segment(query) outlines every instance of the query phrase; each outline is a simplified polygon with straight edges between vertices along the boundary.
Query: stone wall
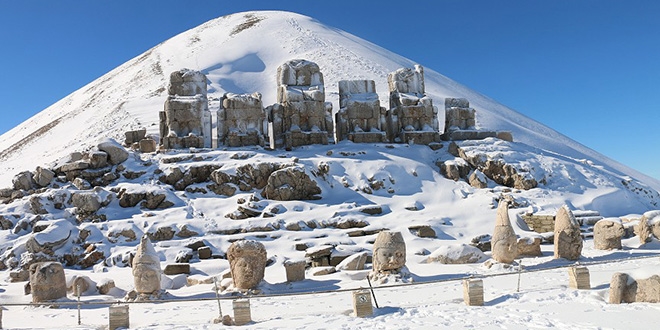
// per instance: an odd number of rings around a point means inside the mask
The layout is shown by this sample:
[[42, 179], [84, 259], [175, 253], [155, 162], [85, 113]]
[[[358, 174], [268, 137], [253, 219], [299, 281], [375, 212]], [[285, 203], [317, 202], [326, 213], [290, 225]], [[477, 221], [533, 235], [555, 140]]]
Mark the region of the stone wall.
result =
[[217, 133], [219, 144], [223, 144], [227, 146], [234, 147], [254, 145], [265, 145], [265, 140], [264, 135], [266, 119], [266, 114], [263, 107], [260, 93], [244, 94], [225, 93], [221, 100], [221, 107], [218, 113]]
[[385, 108], [381, 107], [379, 99], [375, 89], [375, 82], [372, 80], [344, 80], [339, 82], [340, 109], [336, 114], [335, 119], [337, 139], [342, 140], [347, 139], [359, 143], [373, 143], [386, 142], [387, 138], [386, 131]]

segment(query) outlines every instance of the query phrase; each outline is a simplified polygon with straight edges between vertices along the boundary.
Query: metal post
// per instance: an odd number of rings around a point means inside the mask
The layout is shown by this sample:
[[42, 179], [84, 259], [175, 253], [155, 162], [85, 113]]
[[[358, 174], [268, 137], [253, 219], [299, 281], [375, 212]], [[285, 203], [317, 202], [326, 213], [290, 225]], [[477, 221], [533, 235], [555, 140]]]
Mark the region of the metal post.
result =
[[80, 300], [81, 292], [80, 282], [78, 282], [76, 286], [77, 287], [76, 292], [78, 302], [77, 306], [78, 318], [78, 325], [81, 325], [81, 304]]
[[217, 301], [218, 305], [219, 315], [219, 319], [222, 320], [223, 316], [222, 314], [220, 300], [218, 290], [219, 290], [217, 284], [217, 278], [218, 277], [214, 276], [214, 287]]
[[519, 260], [519, 266], [518, 277], [517, 288], [516, 292], [519, 293], [520, 291], [520, 286], [521, 278], [522, 268], [523, 270], [522, 260]]

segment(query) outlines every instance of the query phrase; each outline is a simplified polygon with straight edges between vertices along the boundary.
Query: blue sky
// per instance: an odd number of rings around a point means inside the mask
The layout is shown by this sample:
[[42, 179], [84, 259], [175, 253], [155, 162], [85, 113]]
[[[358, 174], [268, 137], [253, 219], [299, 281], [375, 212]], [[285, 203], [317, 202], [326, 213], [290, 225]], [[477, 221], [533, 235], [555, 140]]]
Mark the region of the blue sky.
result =
[[617, 1], [609, 0], [530, 0], [508, 1], [477, 0], [395, 1], [190, 1], [152, 0], [74, 1], [23, 0], [19, 1], [0, 1], [0, 60], [3, 74], [0, 80], [1, 115], [0, 134], [5, 132], [65, 96], [168, 38], [219, 16], [247, 10], [288, 10], [311, 16], [326, 24], [345, 30], [435, 70], [536, 120], [607, 156], [660, 180], [660, 101], [660, 0]]

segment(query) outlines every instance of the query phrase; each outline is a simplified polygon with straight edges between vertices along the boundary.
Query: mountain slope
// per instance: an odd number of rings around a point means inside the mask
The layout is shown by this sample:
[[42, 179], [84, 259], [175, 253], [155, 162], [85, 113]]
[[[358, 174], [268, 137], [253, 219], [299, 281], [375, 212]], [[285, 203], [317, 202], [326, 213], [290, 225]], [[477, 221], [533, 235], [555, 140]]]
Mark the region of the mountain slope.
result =
[[[184, 67], [199, 70], [207, 74], [209, 81], [209, 98], [219, 97], [225, 92], [261, 92], [266, 105], [275, 103], [276, 79], [276, 67], [289, 59], [304, 58], [318, 63], [324, 75], [328, 101], [334, 102], [334, 110], [338, 108], [337, 81], [345, 79], [375, 79], [382, 105], [388, 105], [387, 74], [400, 67], [411, 67], [414, 62], [343, 31], [326, 26], [311, 18], [289, 12], [247, 12], [222, 17], [180, 34], [140, 55], [61, 100], [0, 137], [0, 186], [8, 186], [14, 173], [53, 161], [73, 150], [84, 150], [94, 145], [98, 139], [107, 136], [121, 139], [124, 131], [145, 126], [153, 135], [158, 132], [158, 112], [163, 106], [169, 73]], [[449, 79], [429, 68], [425, 68], [426, 90], [441, 110], [444, 97], [466, 97], [477, 110], [478, 126], [489, 129], [513, 131], [515, 140], [549, 151], [577, 159], [589, 159], [617, 174], [631, 176], [659, 190], [660, 182], [624, 166], [562, 135], [557, 132]]]

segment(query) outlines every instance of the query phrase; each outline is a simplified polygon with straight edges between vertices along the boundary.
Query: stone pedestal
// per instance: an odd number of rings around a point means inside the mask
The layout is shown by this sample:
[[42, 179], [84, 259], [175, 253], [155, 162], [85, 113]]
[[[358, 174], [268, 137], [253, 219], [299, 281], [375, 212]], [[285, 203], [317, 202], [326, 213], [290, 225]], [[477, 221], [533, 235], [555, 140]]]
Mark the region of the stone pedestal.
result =
[[109, 325], [108, 329], [113, 330], [119, 328], [130, 328], [129, 315], [129, 305], [120, 305], [118, 306], [109, 306]]
[[288, 260], [283, 263], [286, 273], [287, 282], [301, 281], [305, 279], [305, 272], [306, 260], [300, 260], [294, 261]]
[[247, 324], [252, 322], [251, 317], [250, 303], [248, 299], [238, 299], [233, 301], [234, 321], [235, 325], [239, 326]]
[[590, 284], [590, 277], [588, 269], [585, 267], [571, 267], [568, 269], [569, 277], [569, 287], [575, 289], [591, 289]]
[[483, 281], [480, 279], [467, 279], [463, 281], [463, 286], [464, 300], [467, 306], [484, 306], [483, 289]]
[[353, 291], [353, 309], [355, 317], [365, 317], [373, 315], [373, 309], [370, 292], [366, 290], [359, 290], [357, 291]]

